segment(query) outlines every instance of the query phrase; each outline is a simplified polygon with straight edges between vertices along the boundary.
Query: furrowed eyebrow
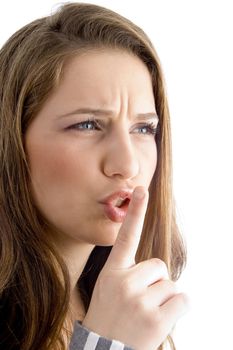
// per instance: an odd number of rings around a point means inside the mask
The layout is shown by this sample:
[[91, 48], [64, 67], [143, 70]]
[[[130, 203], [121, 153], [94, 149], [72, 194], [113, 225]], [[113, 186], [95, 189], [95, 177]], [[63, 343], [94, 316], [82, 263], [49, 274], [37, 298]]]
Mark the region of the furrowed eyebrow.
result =
[[138, 118], [147, 120], [150, 119], [156, 119], [154, 120], [159, 121], [159, 117], [158, 117], [157, 113], [153, 112], [151, 113], [141, 113], [137, 114], [137, 116]]
[[[80, 108], [62, 115], [58, 116], [58, 119], [65, 117], [72, 116], [72, 115], [85, 114], [97, 116], [112, 116], [114, 115], [114, 111], [110, 110], [100, 109], [82, 108]], [[151, 112], [149, 113], [140, 113], [135, 116], [138, 117], [138, 118], [147, 120], [150, 119], [156, 119], [157, 121], [159, 120], [158, 116], [156, 112]]]
[[61, 118], [74, 115], [83, 114], [90, 114], [100, 116], [100, 115], [105, 116], [111, 116], [115, 113], [114, 112], [110, 110], [98, 109], [84, 108], [80, 108], [62, 115], [57, 118]]

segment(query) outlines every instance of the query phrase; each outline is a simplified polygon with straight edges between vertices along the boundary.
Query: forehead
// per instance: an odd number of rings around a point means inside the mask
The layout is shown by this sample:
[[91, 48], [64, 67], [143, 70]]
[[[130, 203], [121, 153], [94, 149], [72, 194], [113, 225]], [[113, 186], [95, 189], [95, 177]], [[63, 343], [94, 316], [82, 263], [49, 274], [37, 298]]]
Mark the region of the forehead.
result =
[[46, 111], [46, 115], [62, 115], [67, 113], [67, 110], [74, 110], [78, 108], [109, 109], [119, 111], [122, 107], [126, 108], [133, 113], [143, 113], [155, 110], [155, 105], [152, 84], [152, 79], [148, 69], [144, 63], [136, 56], [128, 52], [115, 49], [111, 49], [101, 50], [100, 49], [87, 51], [71, 58], [65, 63], [60, 82], [42, 107], [42, 111]]
[[99, 99], [102, 95], [111, 101], [121, 91], [122, 93], [127, 92], [141, 97], [145, 99], [153, 98], [152, 79], [147, 67], [137, 56], [122, 50], [107, 49], [105, 50], [94, 50], [86, 52], [73, 58], [68, 61], [64, 68], [61, 84], [66, 89], [73, 86], [74, 91], [81, 97], [85, 97], [89, 94], [96, 95]]
[[67, 60], [64, 66], [64, 70], [63, 79], [70, 74], [77, 73], [80, 77], [85, 76], [89, 73], [93, 74], [99, 78], [103, 77], [103, 71], [105, 74], [114, 75], [117, 77], [116, 73], [120, 73], [119, 77], [123, 76], [135, 77], [135, 73], [137, 73], [137, 76], [142, 75], [146, 78], [152, 80], [148, 69], [146, 65], [139, 57], [132, 53], [122, 49], [100, 48], [92, 49], [88, 49], [77, 55], [72, 57]]

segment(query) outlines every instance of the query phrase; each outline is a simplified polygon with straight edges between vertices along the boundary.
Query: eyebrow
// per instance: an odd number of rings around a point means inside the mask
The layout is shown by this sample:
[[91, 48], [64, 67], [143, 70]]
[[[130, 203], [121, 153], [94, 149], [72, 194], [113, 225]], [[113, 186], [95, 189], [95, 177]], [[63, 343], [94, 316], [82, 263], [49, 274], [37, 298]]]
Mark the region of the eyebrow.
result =
[[[65, 117], [81, 114], [87, 114], [97, 116], [112, 116], [114, 115], [114, 111], [110, 110], [102, 109], [82, 108], [80, 108], [73, 111], [66, 113], [62, 115], [58, 116], [59, 119]], [[159, 118], [156, 112], [151, 112], [147, 113], [140, 113], [136, 115], [136, 117], [147, 120], [147, 119], [151, 119], [153, 118], [157, 120], [159, 120]]]

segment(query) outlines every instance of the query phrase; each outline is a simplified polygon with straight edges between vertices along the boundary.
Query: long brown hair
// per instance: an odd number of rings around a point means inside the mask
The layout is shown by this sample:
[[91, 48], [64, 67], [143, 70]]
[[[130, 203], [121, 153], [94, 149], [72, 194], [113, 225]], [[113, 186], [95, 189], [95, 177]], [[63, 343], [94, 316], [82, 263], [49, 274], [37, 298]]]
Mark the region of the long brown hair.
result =
[[[156, 109], [159, 117], [159, 131], [156, 137], [158, 156], [157, 168], [150, 186], [150, 198], [141, 240], [136, 257], [137, 262], [154, 257], [158, 257], [166, 262], [172, 279], [177, 280], [185, 264], [185, 249], [176, 224], [172, 187], [171, 141], [169, 113], [162, 71], [156, 51], [146, 34], [137, 26], [122, 16], [102, 7], [90, 4], [71, 3], [63, 5], [55, 14], [34, 21], [18, 31], [5, 43], [0, 52], [0, 161], [1, 167], [0, 186], [0, 348], [25, 350], [34, 349], [66, 349], [61, 334], [68, 311], [69, 299], [69, 282], [68, 273], [64, 264], [45, 234], [45, 227], [49, 225], [35, 207], [30, 190], [30, 173], [24, 146], [24, 135], [30, 122], [37, 114], [53, 89], [59, 84], [65, 62], [72, 56], [77, 55], [82, 51], [105, 47], [125, 50], [138, 56], [146, 65], [152, 77]], [[87, 311], [96, 279], [112, 247], [95, 247], [78, 283]], [[174, 348], [171, 338], [169, 343]]]

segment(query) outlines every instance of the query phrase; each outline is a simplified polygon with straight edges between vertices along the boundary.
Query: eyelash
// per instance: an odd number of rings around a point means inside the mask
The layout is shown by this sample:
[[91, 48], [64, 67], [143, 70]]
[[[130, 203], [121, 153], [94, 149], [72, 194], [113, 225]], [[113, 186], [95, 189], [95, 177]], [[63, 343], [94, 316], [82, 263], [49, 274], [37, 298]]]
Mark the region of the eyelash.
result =
[[[69, 130], [86, 131], [101, 130], [101, 124], [98, 120], [94, 119], [88, 119], [88, 120], [78, 123], [76, 123], [72, 125], [67, 128]], [[153, 122], [149, 122], [151, 123], [146, 123], [144, 124], [142, 123], [137, 126], [138, 129], [148, 128], [146, 133], [140, 133], [143, 135], [155, 135], [158, 133], [159, 125], [159, 123], [156, 127]], [[85, 124], [92, 124], [92, 129], [80, 127], [84, 125]]]
[[142, 124], [138, 126], [138, 130], [139, 128], [143, 129], [141, 128], [147, 128], [148, 131], [145, 133], [141, 133], [146, 135], [150, 134], [148, 135], [156, 135], [158, 132], [159, 125], [158, 123], [156, 127], [153, 122], [148, 123]]

